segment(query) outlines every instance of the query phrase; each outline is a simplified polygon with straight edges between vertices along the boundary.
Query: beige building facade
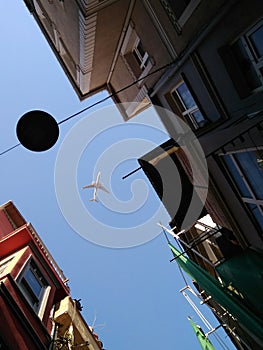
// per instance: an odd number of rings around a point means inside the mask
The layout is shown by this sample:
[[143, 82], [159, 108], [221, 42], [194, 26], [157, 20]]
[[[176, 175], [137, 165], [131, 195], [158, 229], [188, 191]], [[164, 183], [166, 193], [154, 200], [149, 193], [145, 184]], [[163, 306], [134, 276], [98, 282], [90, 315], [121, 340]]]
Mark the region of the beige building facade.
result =
[[[187, 6], [182, 5], [179, 21], [177, 20], [168, 1], [103, 0], [89, 1], [82, 0], [68, 1], [52, 0], [48, 1], [36, 0], [24, 0], [27, 6], [37, 22], [80, 99], [84, 99], [101, 90], [107, 90], [116, 103], [136, 102], [133, 107], [128, 104], [121, 111], [125, 121], [150, 104], [148, 95], [152, 87], [156, 85], [167, 66], [175, 64], [178, 58], [187, 47], [190, 40], [194, 37], [197, 27], [216, 13], [221, 4], [216, 2], [208, 7], [200, 1], [186, 1]], [[198, 16], [191, 20], [191, 14], [198, 9]], [[206, 7], [206, 15], [203, 19], [203, 11]], [[185, 36], [181, 36], [183, 25]]]

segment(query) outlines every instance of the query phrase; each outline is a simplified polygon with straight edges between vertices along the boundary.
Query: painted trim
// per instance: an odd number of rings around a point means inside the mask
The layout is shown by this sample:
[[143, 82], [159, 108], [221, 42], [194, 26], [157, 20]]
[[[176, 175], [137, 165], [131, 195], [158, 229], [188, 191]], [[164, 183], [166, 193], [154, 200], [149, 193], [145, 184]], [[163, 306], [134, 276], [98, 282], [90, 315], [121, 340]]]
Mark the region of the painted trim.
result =
[[[155, 13], [155, 11], [150, 1], [148, 0], [144, 0], [143, 2], [146, 9], [150, 17], [164, 44], [172, 59], [175, 59], [177, 56], [177, 54], [173, 44], [170, 40], [163, 27], [162, 23], [160, 22], [158, 13]], [[175, 26], [176, 31], [178, 32], [178, 28], [179, 27]], [[166, 13], [169, 18], [169, 14], [167, 11]]]
[[200, 4], [201, 0], [192, 0], [186, 8], [178, 20], [179, 25], [182, 27], [184, 26], [187, 21], [191, 16], [199, 4]]

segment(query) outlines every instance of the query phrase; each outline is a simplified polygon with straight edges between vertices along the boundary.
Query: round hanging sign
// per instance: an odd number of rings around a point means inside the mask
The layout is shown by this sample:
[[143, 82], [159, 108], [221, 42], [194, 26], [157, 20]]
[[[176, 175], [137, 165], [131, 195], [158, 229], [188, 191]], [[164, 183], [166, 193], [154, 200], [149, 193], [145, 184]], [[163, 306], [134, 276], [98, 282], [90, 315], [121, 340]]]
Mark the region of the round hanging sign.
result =
[[59, 136], [59, 129], [58, 125], [56, 121], [51, 115], [46, 112], [38, 110], [33, 110], [23, 115], [18, 121], [16, 129], [17, 137], [21, 144], [26, 148], [32, 151], [39, 152], [45, 151], [51, 148], [56, 142]]

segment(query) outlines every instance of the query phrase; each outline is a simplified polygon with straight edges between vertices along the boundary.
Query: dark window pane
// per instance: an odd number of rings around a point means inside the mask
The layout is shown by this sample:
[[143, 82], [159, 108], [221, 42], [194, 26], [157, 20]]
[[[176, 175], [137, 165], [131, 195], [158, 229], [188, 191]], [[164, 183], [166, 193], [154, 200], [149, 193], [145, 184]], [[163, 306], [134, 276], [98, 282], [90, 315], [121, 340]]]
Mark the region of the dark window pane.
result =
[[141, 65], [142, 61], [140, 56], [139, 58], [138, 52], [134, 50], [133, 52], [134, 56], [135, 57], [137, 62], [138, 62], [139, 65]]
[[257, 153], [252, 151], [251, 152], [247, 152], [237, 153], [235, 156], [242, 170], [253, 191], [257, 198], [258, 199], [263, 199], [263, 171], [259, 166], [257, 159]]
[[179, 97], [177, 90], [176, 90], [172, 92], [172, 95], [176, 102], [176, 103], [178, 106], [181, 112], [184, 112], [185, 111], [185, 107], [184, 107], [180, 98]]
[[242, 196], [247, 198], [251, 198], [251, 195], [249, 191], [235, 165], [230, 155], [225, 155], [224, 158], [226, 165], [232, 176], [235, 181], [236, 184], [239, 189]]
[[192, 114], [194, 117], [197, 123], [200, 124], [198, 123], [202, 124], [202, 123], [205, 119], [200, 111], [199, 110], [192, 113]]
[[189, 109], [196, 106], [195, 102], [192, 96], [185, 83], [183, 83], [176, 89], [183, 102], [185, 105], [186, 109]]
[[25, 278], [28, 284], [36, 296], [39, 297], [42, 289], [42, 286], [35, 275], [32, 271], [33, 270], [29, 269], [25, 276]]
[[224, 156], [224, 159], [241, 193], [244, 202], [246, 202], [245, 198], [252, 199], [255, 203], [245, 203], [250, 210], [254, 217], [257, 221], [261, 228], [263, 228], [263, 220], [262, 211], [258, 208], [261, 208], [256, 203], [256, 200], [252, 198], [252, 194], [258, 199], [263, 199], [263, 190], [262, 186], [263, 180], [263, 171], [260, 167], [258, 163], [258, 153], [253, 151], [246, 152], [238, 153], [234, 154], [233, 156], [238, 165], [240, 172], [238, 172], [237, 168], [232, 159], [229, 155]]
[[141, 62], [137, 55], [137, 54], [134, 50], [133, 52], [129, 52], [124, 56], [126, 61], [136, 78], [137, 78], [141, 75], [142, 71], [140, 67]]
[[25, 295], [32, 306], [38, 305], [38, 299], [31, 289], [29, 285], [25, 279], [24, 277], [21, 282], [21, 286]]
[[138, 51], [142, 58], [143, 58], [146, 52], [145, 51], [143, 48], [142, 43], [141, 45], [141, 40], [137, 46]]
[[260, 86], [261, 86], [261, 83], [258, 77], [250, 58], [246, 50], [242, 41], [243, 40], [239, 40], [234, 44], [232, 45], [232, 49], [236, 59], [237, 63], [238, 64], [245, 79], [251, 90], [255, 89]]
[[256, 205], [252, 204], [248, 204], [248, 206], [252, 212], [255, 218], [262, 229], [263, 229], [263, 217], [259, 209]]
[[22, 291], [25, 296], [35, 311], [39, 309], [41, 302], [43, 296], [47, 285], [48, 285], [44, 277], [41, 272], [38, 268], [36, 264], [33, 260], [31, 260], [26, 267], [22, 273], [19, 283]]
[[263, 55], [263, 26], [261, 26], [249, 36], [249, 38], [252, 44], [258, 58], [262, 57]]

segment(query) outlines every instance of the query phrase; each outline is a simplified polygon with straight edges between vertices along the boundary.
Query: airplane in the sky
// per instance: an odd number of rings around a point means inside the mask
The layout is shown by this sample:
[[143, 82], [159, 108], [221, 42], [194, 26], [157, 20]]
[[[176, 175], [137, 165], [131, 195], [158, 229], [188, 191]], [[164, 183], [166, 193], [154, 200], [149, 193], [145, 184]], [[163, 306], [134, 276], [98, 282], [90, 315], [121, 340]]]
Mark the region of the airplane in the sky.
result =
[[94, 197], [90, 199], [90, 201], [94, 201], [98, 202], [97, 197], [97, 193], [98, 189], [100, 189], [108, 193], [110, 193], [103, 185], [100, 181], [101, 173], [102, 172], [98, 172], [97, 178], [95, 182], [94, 180], [90, 185], [85, 185], [87, 186], [82, 187], [82, 189], [90, 188], [94, 188], [93, 196]]

